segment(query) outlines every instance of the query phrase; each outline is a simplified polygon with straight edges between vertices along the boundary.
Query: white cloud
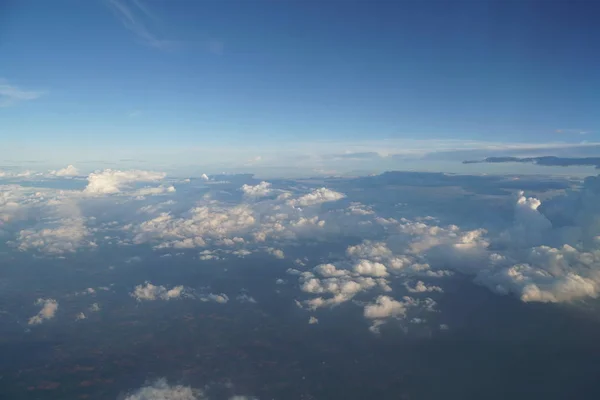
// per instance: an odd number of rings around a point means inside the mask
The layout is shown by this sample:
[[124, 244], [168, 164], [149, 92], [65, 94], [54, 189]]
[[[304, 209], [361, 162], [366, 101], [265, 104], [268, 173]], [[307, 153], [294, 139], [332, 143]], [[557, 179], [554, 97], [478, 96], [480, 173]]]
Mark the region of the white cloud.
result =
[[144, 196], [160, 195], [165, 194], [172, 193], [176, 192], [176, 188], [172, 185], [168, 186], [147, 187], [136, 190], [130, 195], [143, 197]]
[[94, 303], [89, 307], [89, 311], [93, 312], [97, 312], [100, 311], [101, 308], [99, 304], [98, 303]]
[[77, 251], [80, 247], [96, 247], [95, 242], [86, 239], [90, 234], [82, 218], [58, 219], [58, 226], [54, 228], [45, 228], [38, 230], [27, 229], [20, 231], [17, 239], [19, 242], [18, 250], [25, 251], [36, 249], [47, 254], [58, 255]]
[[86, 225], [86, 220], [82, 215], [78, 204], [75, 200], [67, 198], [60, 199], [53, 199], [46, 203], [51, 205], [53, 210], [49, 219], [41, 222], [41, 227], [32, 228], [21, 230], [17, 236], [18, 249], [22, 251], [35, 250], [51, 255], [62, 255], [66, 253], [72, 253], [81, 248], [94, 248], [98, 245], [91, 238], [92, 232]]
[[150, 384], [139, 389], [125, 397], [125, 400], [208, 400], [201, 391], [194, 389], [188, 386], [178, 385], [169, 385], [165, 378], [161, 378]]
[[202, 301], [207, 302], [214, 302], [218, 303], [223, 304], [227, 303], [229, 301], [229, 297], [224, 293], [218, 294], [209, 293], [211, 294], [201, 296], [198, 298]]
[[349, 275], [349, 271], [337, 269], [336, 265], [330, 264], [320, 264], [313, 269], [315, 273], [316, 273], [323, 277], [336, 277], [345, 276]]
[[88, 177], [88, 184], [84, 190], [84, 193], [93, 194], [113, 194], [121, 192], [122, 189], [127, 187], [131, 184], [137, 182], [152, 182], [161, 180], [166, 177], [166, 173], [140, 170], [123, 171], [107, 169], [100, 172], [91, 173]]
[[403, 302], [399, 302], [388, 296], [382, 295], [376, 298], [375, 303], [372, 303], [365, 306], [364, 311], [364, 317], [371, 319], [383, 319], [391, 317], [405, 317], [407, 310], [407, 304]]
[[160, 38], [151, 30], [149, 26], [155, 18], [148, 18], [150, 14], [148, 7], [140, 0], [109, 0], [108, 3], [115, 15], [123, 25], [127, 29], [133, 33], [140, 42], [151, 47], [163, 50], [169, 50], [177, 47], [177, 42]]
[[79, 172], [77, 168], [72, 165], [68, 165], [67, 167], [54, 171], [50, 171], [50, 174], [59, 177], [63, 177], [78, 176]]
[[242, 293], [236, 297], [236, 301], [237, 300], [242, 303], [257, 303], [257, 301], [251, 296], [245, 293]]
[[[131, 393], [126, 394], [125, 400], [211, 400], [204, 391], [187, 386], [181, 385], [170, 385], [165, 378], [161, 378], [140, 388]], [[244, 395], [236, 395], [229, 397], [229, 400], [259, 400], [255, 397]]]
[[412, 287], [406, 283], [405, 282], [405, 286], [410, 293], [415, 293], [436, 292], [443, 292], [443, 289], [441, 287], [433, 285], [427, 285], [422, 281], [417, 281], [414, 287]]
[[319, 322], [317, 318], [313, 316], [310, 316], [308, 323], [311, 324], [318, 324], [318, 322]]
[[180, 285], [169, 289], [164, 286], [156, 286], [146, 281], [144, 285], [137, 285], [134, 290], [130, 295], [139, 301], [167, 300], [180, 298], [184, 292], [184, 287]]
[[77, 314], [75, 318], [77, 320], [75, 321], [83, 320], [87, 318], [85, 314], [82, 312], [81, 312]]
[[201, 176], [201, 179], [205, 181], [209, 181], [210, 179], [204, 172]]
[[353, 266], [353, 270], [358, 274], [363, 275], [377, 277], [385, 277], [389, 275], [387, 271], [386, 266], [378, 262], [375, 262], [363, 259], [361, 260]]
[[44, 299], [40, 298], [33, 304], [37, 305], [41, 305], [42, 307], [38, 314], [30, 318], [28, 322], [29, 325], [36, 325], [40, 324], [46, 320], [53, 319], [58, 309], [59, 305], [57, 301], [53, 299]]
[[288, 200], [288, 204], [292, 206], [298, 206], [303, 207], [316, 205], [327, 202], [331, 202], [339, 200], [345, 197], [343, 193], [336, 192], [327, 188], [323, 187], [324, 188], [317, 189], [312, 192], [302, 196], [297, 199]]
[[22, 89], [14, 85], [10, 85], [6, 80], [0, 79], [0, 107], [6, 107], [14, 105], [20, 102], [38, 99], [40, 97], [45, 93], [40, 91], [35, 91]]
[[245, 196], [249, 197], [253, 197], [255, 198], [267, 196], [272, 193], [271, 185], [269, 182], [263, 181], [258, 184], [253, 186], [251, 185], [244, 184], [241, 188]]
[[267, 252], [272, 255], [276, 258], [280, 259], [284, 259], [285, 257], [285, 256], [284, 252], [280, 249], [276, 249], [271, 247], [272, 248], [267, 248]]

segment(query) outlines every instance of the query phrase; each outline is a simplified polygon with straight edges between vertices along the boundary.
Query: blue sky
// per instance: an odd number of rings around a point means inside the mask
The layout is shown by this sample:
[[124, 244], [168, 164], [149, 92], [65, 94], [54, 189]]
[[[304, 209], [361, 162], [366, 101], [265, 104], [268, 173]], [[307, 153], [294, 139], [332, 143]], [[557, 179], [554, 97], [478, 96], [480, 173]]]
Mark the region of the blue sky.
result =
[[250, 167], [289, 147], [306, 149], [304, 156], [366, 151], [399, 151], [419, 142], [415, 148], [442, 149], [487, 146], [485, 142], [535, 145], [556, 142], [596, 142], [600, 129], [597, 113], [600, 89], [600, 28], [596, 25], [600, 7], [591, 2], [528, 1], [510, 2], [310, 1], [72, 0], [3, 0], [0, 12], [0, 138], [4, 144], [0, 159], [11, 161], [35, 159], [55, 163], [141, 157], [147, 162], [215, 164], [224, 157]]

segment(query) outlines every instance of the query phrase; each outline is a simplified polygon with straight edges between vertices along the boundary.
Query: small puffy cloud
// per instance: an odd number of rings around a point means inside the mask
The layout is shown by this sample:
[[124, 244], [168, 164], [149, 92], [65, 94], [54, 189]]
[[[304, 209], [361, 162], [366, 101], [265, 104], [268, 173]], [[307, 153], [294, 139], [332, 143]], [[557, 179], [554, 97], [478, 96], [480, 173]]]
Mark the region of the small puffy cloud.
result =
[[56, 300], [52, 299], [46, 299], [40, 298], [33, 304], [37, 305], [41, 305], [42, 307], [38, 314], [30, 318], [28, 322], [29, 325], [36, 325], [40, 324], [46, 320], [53, 319], [58, 309], [59, 304]]
[[89, 307], [89, 311], [92, 312], [96, 312], [100, 311], [101, 307], [100, 307], [99, 303], [94, 303]]
[[312, 192], [302, 196], [297, 199], [292, 199], [288, 200], [288, 204], [295, 207], [299, 206], [304, 207], [316, 205], [321, 204], [327, 202], [331, 202], [339, 200], [346, 196], [342, 193], [337, 192], [324, 187], [321, 188], [317, 189]]
[[86, 319], [86, 315], [82, 312], [81, 312], [77, 314], [75, 318], [76, 320], [77, 321], [81, 320]]
[[414, 287], [409, 286], [408, 283], [405, 283], [405, 286], [410, 293], [417, 293], [434, 292], [438, 292], [442, 293], [444, 291], [441, 287], [433, 285], [427, 285], [422, 281], [417, 281], [417, 282]]
[[222, 294], [215, 294], [211, 293], [207, 295], [200, 296], [200, 300], [206, 302], [214, 302], [218, 303], [223, 304], [227, 303], [229, 301], [229, 297], [225, 294], [221, 293]]
[[276, 258], [280, 259], [284, 259], [285, 257], [285, 255], [283, 251], [279, 249], [273, 248], [269, 248], [268, 247], [267, 252], [272, 255]]
[[176, 188], [172, 185], [168, 186], [148, 187], [139, 189], [130, 194], [134, 195], [132, 196], [137, 196], [141, 197], [146, 196], [161, 195], [176, 192]]
[[251, 296], [245, 293], [242, 293], [236, 297], [236, 300], [242, 303], [257, 303], [257, 301]]
[[371, 261], [362, 259], [364, 260], [361, 260], [353, 266], [353, 271], [358, 274], [361, 275], [377, 277], [385, 277], [389, 275], [386, 266], [378, 262]]
[[347, 276], [350, 271], [337, 269], [336, 265], [330, 264], [320, 264], [313, 269], [313, 271], [323, 277], [334, 277]]
[[150, 384], [141, 388], [126, 396], [124, 400], [207, 400], [202, 391], [196, 390], [188, 386], [178, 385], [169, 385], [165, 378], [161, 378]]
[[310, 316], [308, 323], [311, 324], [318, 324], [318, 322], [319, 322], [317, 318], [313, 316]]
[[390, 258], [392, 255], [392, 251], [387, 247], [386, 243], [382, 242], [374, 242], [367, 240], [362, 243], [357, 245], [347, 247], [346, 253], [349, 257], [363, 259], [370, 259], [380, 261], [385, 258]]
[[134, 290], [130, 295], [138, 301], [168, 300], [173, 299], [180, 298], [184, 292], [184, 287], [180, 285], [169, 289], [164, 286], [155, 286], [149, 282], [145, 282], [145, 284], [136, 286]]
[[397, 301], [388, 296], [382, 295], [376, 298], [376, 301], [365, 306], [364, 311], [364, 317], [371, 319], [383, 319], [393, 317], [405, 317], [407, 310], [407, 306], [405, 303]]
[[88, 177], [88, 184], [84, 190], [85, 193], [92, 194], [113, 194], [121, 192], [121, 190], [136, 182], [150, 182], [159, 181], [165, 178], [166, 174], [161, 172], [157, 172], [140, 170], [134, 170], [124, 171], [108, 169], [99, 172], [91, 173]]
[[267, 196], [272, 193], [271, 184], [265, 181], [263, 181], [258, 184], [253, 186], [251, 185], [244, 184], [241, 188], [245, 196], [255, 198]]
[[59, 177], [63, 177], [78, 176], [79, 172], [77, 168], [72, 165], [68, 165], [67, 167], [54, 171], [50, 171], [50, 174]]
[[209, 176], [204, 173], [203, 173], [200, 178], [205, 181], [209, 181], [210, 180]]

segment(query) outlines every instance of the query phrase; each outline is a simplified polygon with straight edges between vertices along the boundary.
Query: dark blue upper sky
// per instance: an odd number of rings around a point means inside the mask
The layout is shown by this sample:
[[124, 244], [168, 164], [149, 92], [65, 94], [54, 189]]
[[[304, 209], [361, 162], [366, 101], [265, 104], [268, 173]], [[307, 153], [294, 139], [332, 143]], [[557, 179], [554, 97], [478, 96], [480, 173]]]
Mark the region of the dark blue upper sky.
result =
[[329, 1], [55, 0], [2, 0], [0, 11], [0, 101], [0, 136], [6, 141], [78, 148], [95, 139], [119, 146], [209, 146], [243, 146], [247, 144], [283, 144], [327, 139], [335, 142], [389, 139], [467, 140], [529, 143], [597, 141], [600, 98], [600, 3], [589, 1]]

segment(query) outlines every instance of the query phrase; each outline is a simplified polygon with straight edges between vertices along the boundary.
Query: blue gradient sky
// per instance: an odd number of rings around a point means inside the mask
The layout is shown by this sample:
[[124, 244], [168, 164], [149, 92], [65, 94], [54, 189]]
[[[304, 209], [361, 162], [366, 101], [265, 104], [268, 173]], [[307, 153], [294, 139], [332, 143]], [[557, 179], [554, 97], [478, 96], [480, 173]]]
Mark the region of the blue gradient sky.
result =
[[55, 163], [141, 157], [150, 162], [216, 164], [226, 158], [251, 166], [291, 147], [305, 149], [304, 156], [367, 151], [392, 152], [416, 148], [464, 149], [465, 142], [486, 148], [485, 142], [524, 144], [597, 142], [600, 129], [598, 110], [600, 99], [599, 5], [594, 2], [524, 1], [280, 1], [104, 0], [7, 0], [0, 2], [0, 138], [3, 144], [0, 159], [11, 161], [34, 159]]

